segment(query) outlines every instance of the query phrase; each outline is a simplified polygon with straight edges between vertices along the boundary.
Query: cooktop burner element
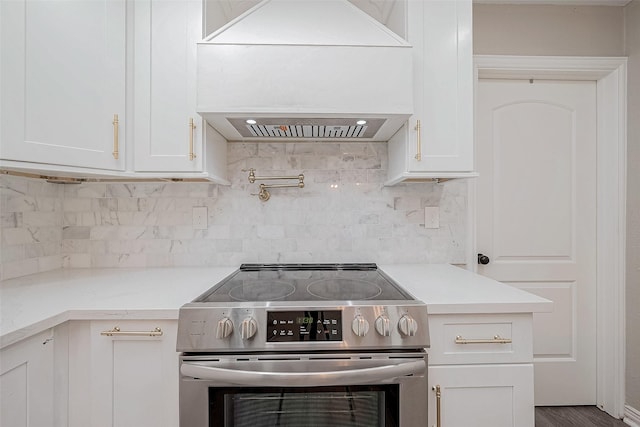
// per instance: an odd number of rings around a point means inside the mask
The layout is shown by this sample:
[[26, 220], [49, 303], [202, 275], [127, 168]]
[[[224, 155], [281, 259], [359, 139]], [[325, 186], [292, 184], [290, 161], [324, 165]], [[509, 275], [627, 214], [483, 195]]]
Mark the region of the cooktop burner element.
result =
[[307, 290], [310, 295], [323, 299], [330, 300], [365, 300], [374, 299], [382, 294], [382, 289], [376, 283], [359, 279], [352, 279], [337, 277], [330, 279], [321, 279], [312, 283], [307, 286]]
[[261, 301], [280, 300], [284, 299], [295, 292], [295, 286], [287, 282], [274, 280], [270, 281], [266, 280], [259, 280], [251, 281], [247, 280], [231, 289], [229, 292], [229, 296], [234, 300], [239, 301]]
[[179, 311], [177, 351], [196, 353], [215, 352], [314, 351], [421, 349], [429, 346], [426, 304], [414, 298], [373, 264], [242, 264], [239, 269], [192, 302], [184, 305]]

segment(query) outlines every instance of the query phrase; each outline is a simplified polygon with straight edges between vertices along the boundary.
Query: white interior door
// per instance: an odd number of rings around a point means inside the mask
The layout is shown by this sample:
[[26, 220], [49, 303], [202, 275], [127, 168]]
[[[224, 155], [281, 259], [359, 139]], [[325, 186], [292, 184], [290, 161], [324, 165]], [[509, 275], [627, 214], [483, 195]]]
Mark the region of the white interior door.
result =
[[554, 301], [554, 312], [534, 314], [535, 405], [595, 405], [596, 398], [596, 82], [506, 80], [480, 80], [477, 89], [476, 132], [478, 178], [477, 183], [477, 250], [491, 259], [488, 265], [478, 265], [478, 272]]

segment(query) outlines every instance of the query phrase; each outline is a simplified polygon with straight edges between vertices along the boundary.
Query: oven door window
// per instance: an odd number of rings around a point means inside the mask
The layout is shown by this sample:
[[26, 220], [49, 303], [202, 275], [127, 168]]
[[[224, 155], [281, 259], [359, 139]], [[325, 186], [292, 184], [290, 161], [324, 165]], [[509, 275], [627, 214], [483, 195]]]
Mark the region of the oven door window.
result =
[[352, 427], [399, 427], [399, 386], [395, 384], [375, 386], [301, 387], [279, 388], [209, 388], [209, 426], [214, 427]]

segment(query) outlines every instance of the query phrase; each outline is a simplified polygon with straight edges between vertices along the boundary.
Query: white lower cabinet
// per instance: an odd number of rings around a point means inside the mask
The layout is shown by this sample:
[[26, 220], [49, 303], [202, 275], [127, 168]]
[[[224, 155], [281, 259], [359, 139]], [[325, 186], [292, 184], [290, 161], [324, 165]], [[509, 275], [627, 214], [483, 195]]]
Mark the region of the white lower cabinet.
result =
[[[176, 350], [177, 321], [128, 320], [124, 321], [107, 321], [73, 322], [70, 334], [70, 348], [69, 423], [69, 427], [129, 427], [133, 426], [174, 427], [178, 426], [178, 356]], [[115, 329], [120, 329], [111, 336], [104, 334]]]
[[54, 409], [54, 354], [53, 329], [49, 329], [41, 333], [0, 350], [0, 426], [15, 427], [49, 427], [53, 425], [55, 416]]
[[[534, 427], [533, 384], [533, 364], [515, 364], [513, 365], [490, 365], [434, 366], [429, 368], [429, 378], [431, 394], [429, 402], [430, 426], [455, 427]], [[438, 390], [440, 394], [439, 405], [437, 394]], [[440, 413], [440, 424], [436, 421]]]
[[430, 316], [431, 347], [429, 351], [429, 427], [534, 427], [534, 387], [532, 341], [532, 313], [520, 314], [447, 314]]

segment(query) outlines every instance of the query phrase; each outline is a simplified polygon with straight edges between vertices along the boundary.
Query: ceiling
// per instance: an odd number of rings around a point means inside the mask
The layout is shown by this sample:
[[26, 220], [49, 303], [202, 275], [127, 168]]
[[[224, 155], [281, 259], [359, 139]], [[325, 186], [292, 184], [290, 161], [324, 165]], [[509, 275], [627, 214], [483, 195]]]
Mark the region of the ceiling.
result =
[[624, 6], [632, 1], [630, 0], [473, 0], [474, 3], [479, 4], [514, 4], [516, 5], [520, 4], [535, 5], [551, 5], [574, 6]]

